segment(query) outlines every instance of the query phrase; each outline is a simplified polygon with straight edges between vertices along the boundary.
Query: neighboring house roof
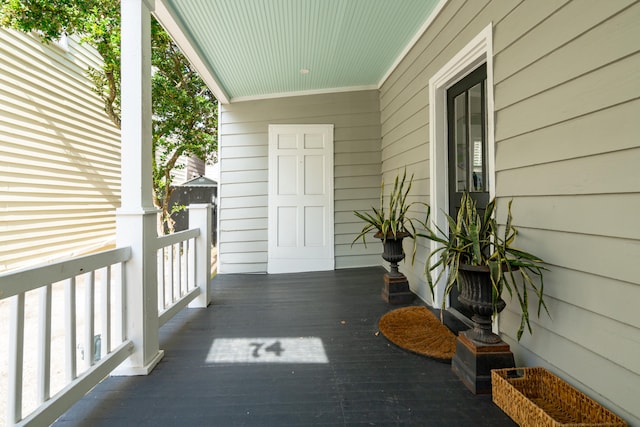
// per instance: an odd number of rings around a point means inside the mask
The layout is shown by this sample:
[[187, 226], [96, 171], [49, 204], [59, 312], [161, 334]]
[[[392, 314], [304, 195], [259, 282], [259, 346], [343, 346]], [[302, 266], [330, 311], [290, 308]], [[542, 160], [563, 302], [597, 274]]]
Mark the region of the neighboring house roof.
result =
[[204, 2], [195, 2], [188, 0], [164, 0], [156, 2], [156, 17], [167, 28], [222, 103], [244, 99], [272, 97], [280, 94], [311, 93], [378, 88], [425, 30], [432, 17], [436, 15], [446, 1], [438, 0], [338, 0], [328, 1], [306, 0], [276, 0], [268, 2], [240, 0], [211, 0]]
[[217, 187], [218, 183], [214, 180], [211, 179], [204, 176], [200, 176], [187, 181], [176, 186], [181, 187]]
[[[171, 185], [179, 185], [175, 183], [180, 183], [204, 175], [206, 166], [205, 165], [205, 161], [195, 156], [185, 155], [181, 155], [178, 159], [174, 168], [172, 168], [170, 172], [171, 176]], [[158, 149], [156, 152], [156, 161], [160, 161], [161, 157], [161, 153]]]

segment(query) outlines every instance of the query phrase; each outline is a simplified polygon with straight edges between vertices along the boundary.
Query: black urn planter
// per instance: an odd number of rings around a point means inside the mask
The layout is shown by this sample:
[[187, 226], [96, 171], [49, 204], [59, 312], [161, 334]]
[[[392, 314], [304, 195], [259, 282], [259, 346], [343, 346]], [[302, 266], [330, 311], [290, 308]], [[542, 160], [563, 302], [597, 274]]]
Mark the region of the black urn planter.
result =
[[382, 258], [390, 263], [390, 271], [384, 275], [384, 283], [382, 291], [382, 297], [387, 303], [394, 304], [406, 304], [411, 302], [415, 299], [415, 295], [411, 292], [408, 281], [405, 275], [398, 270], [398, 263], [405, 258], [405, 254], [403, 250], [403, 239], [410, 234], [406, 232], [399, 232], [394, 236], [388, 233], [385, 239], [382, 233], [378, 232], [373, 237], [378, 238], [383, 242], [383, 249]]
[[[460, 333], [456, 341], [456, 352], [452, 360], [452, 369], [469, 389], [476, 394], [491, 393], [491, 369], [510, 368], [515, 366], [515, 360], [509, 346], [497, 335], [491, 330], [494, 307], [493, 302], [493, 292], [489, 268], [485, 266], [474, 266], [460, 263], [457, 277], [460, 287], [460, 294], [457, 299], [473, 313], [472, 320], [474, 328]], [[497, 312], [503, 311], [506, 305], [500, 297], [496, 302], [495, 308]]]
[[[473, 324], [473, 328], [466, 332], [467, 337], [483, 344], [496, 344], [502, 341], [500, 337], [492, 332], [492, 317], [494, 309], [493, 300], [493, 290], [489, 268], [486, 266], [477, 266], [465, 264], [460, 264], [457, 278], [460, 283], [460, 294], [458, 297], [459, 302], [473, 313], [472, 320]], [[498, 313], [504, 309], [506, 304], [499, 296], [495, 308]]]
[[389, 273], [390, 277], [404, 277], [404, 275], [398, 271], [398, 263], [405, 258], [405, 254], [403, 250], [403, 239], [409, 235], [408, 233], [404, 232], [397, 233], [395, 237], [391, 234], [386, 235], [388, 236], [384, 240], [382, 233], [378, 232], [373, 236], [382, 240], [383, 244], [383, 249], [382, 258], [390, 263], [390, 271]]

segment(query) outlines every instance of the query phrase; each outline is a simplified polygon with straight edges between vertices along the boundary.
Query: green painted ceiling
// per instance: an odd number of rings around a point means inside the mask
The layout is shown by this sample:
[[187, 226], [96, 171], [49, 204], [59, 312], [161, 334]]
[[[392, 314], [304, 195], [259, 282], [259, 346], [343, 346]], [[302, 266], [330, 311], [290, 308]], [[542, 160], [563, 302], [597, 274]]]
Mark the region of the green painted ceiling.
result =
[[[218, 86], [216, 95], [224, 101], [268, 97], [307, 92], [326, 92], [364, 88], [377, 88], [422, 30], [441, 0], [161, 0], [165, 12], [156, 15], [172, 34], [178, 31], [182, 33], [183, 41], [177, 39], [182, 48], [187, 43], [196, 56], [202, 61], [199, 71], [208, 73]], [[309, 70], [305, 75], [300, 70]]]

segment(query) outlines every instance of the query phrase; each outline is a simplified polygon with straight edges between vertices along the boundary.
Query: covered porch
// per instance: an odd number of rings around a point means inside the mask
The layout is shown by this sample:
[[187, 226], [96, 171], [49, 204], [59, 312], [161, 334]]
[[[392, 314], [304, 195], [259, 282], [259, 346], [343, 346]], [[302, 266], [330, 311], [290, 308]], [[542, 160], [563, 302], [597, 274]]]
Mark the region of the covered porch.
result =
[[[166, 355], [147, 377], [108, 377], [57, 420], [55, 426], [163, 425], [344, 425], [505, 426], [514, 424], [486, 395], [474, 396], [451, 371], [450, 365], [407, 352], [389, 343], [378, 331], [378, 319], [391, 308], [379, 296], [383, 268], [374, 267], [298, 274], [263, 275], [230, 274], [215, 276], [210, 285], [212, 304], [206, 309], [185, 309], [160, 329], [160, 347]], [[319, 338], [326, 355], [326, 363], [318, 362], [318, 354], [309, 354], [289, 363], [217, 362], [211, 348], [218, 339], [234, 339], [247, 345], [264, 343], [255, 360], [269, 359], [263, 349], [279, 338], [282, 342], [282, 357], [287, 351], [286, 339]], [[230, 344], [227, 355], [235, 351]]]
[[[635, 268], [640, 248], [636, 216], [639, 190], [637, 177], [639, 88], [636, 70], [640, 59], [637, 42], [640, 1], [595, 2], [587, 8], [578, 0], [554, 3], [438, 0], [401, 44], [392, 49], [379, 74], [368, 81], [339, 82], [323, 86], [308, 81], [315, 76], [332, 75], [345, 68], [341, 62], [322, 73], [323, 58], [314, 64], [281, 62], [267, 43], [256, 53], [252, 42], [241, 49], [242, 32], [263, 27], [244, 20], [245, 10], [237, 9], [239, 35], [224, 52], [236, 56], [231, 76], [246, 84], [268, 80], [255, 64], [287, 64], [276, 76], [289, 76], [291, 85], [255, 90], [227, 86], [215, 66], [225, 62], [207, 49], [217, 11], [205, 14], [204, 5], [235, 5], [241, 2], [191, 2], [176, 0], [122, 0], [122, 110], [122, 194], [117, 216], [117, 250], [50, 267], [0, 277], [0, 299], [12, 298], [8, 424], [63, 425], [241, 425], [360, 424], [407, 425], [512, 425], [487, 396], [472, 396], [447, 365], [399, 350], [376, 333], [378, 318], [390, 308], [380, 298], [381, 263], [377, 249], [350, 246], [360, 226], [352, 212], [378, 203], [380, 181], [405, 168], [416, 176], [414, 199], [429, 202], [432, 212], [442, 212], [448, 196], [446, 90], [483, 63], [487, 69], [487, 147], [489, 194], [505, 204], [513, 198], [522, 244], [550, 263], [544, 292], [553, 318], [534, 319], [535, 334], [516, 340], [518, 308], [511, 303], [495, 326], [513, 349], [519, 366], [543, 365], [636, 425], [640, 425], [637, 401], [640, 372], [638, 349], [640, 326], [634, 303], [640, 288]], [[220, 274], [209, 284], [208, 207], [200, 206], [199, 225], [181, 235], [158, 238], [151, 189], [150, 15], [154, 14], [190, 58], [221, 103]], [[268, 272], [270, 201], [269, 125], [277, 124], [332, 124], [335, 128], [327, 216], [336, 222], [325, 231], [337, 270], [314, 273], [238, 275]], [[112, 340], [96, 350], [94, 321], [78, 333], [89, 356], [81, 360], [88, 375], [77, 373], [75, 326], [65, 344], [67, 376], [71, 385], [55, 396], [49, 383], [51, 359], [64, 357], [50, 346], [51, 281], [65, 279], [66, 307], [77, 305], [75, 276], [89, 273], [84, 318], [96, 318], [93, 287], [113, 282], [113, 304], [107, 300], [99, 314], [115, 312], [101, 323]], [[29, 420], [21, 402], [25, 293], [40, 289], [41, 320], [38, 398], [42, 408]], [[269, 349], [286, 354], [288, 341], [302, 337], [321, 343], [325, 358], [277, 363], [215, 361], [214, 343], [249, 346], [259, 359]], [[403, 266], [416, 294], [439, 307], [440, 294], [431, 302], [422, 269], [431, 247], [419, 243], [416, 266]], [[184, 286], [159, 284], [166, 247], [184, 245], [169, 252], [188, 255], [175, 276], [186, 276]], [[376, 30], [385, 42], [408, 25], [401, 18], [393, 26], [378, 26], [363, 18], [363, 28]], [[347, 30], [349, 43], [365, 38], [376, 50], [364, 70], [381, 61], [375, 37], [355, 37]], [[384, 11], [389, 2], [359, 2], [363, 13]], [[281, 50], [288, 59], [293, 51], [308, 52], [304, 45]], [[106, 269], [105, 278], [95, 282], [93, 271]], [[76, 314], [68, 314], [65, 325], [76, 325]], [[333, 19], [349, 31], [351, 20]], [[274, 30], [257, 39], [271, 42]], [[253, 58], [250, 65], [237, 59]]]

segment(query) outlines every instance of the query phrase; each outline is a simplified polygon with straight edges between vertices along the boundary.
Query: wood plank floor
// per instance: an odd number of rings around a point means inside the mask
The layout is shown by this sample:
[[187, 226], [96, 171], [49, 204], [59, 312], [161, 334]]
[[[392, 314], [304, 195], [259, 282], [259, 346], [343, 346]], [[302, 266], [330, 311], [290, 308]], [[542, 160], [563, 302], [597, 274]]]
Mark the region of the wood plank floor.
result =
[[[279, 275], [220, 275], [213, 279], [213, 303], [208, 309], [186, 309], [161, 329], [161, 345], [166, 355], [152, 373], [145, 377], [110, 377], [96, 387], [57, 421], [56, 426], [257, 426], [320, 425], [513, 426], [511, 420], [491, 402], [490, 396], [476, 396], [469, 392], [452, 372], [449, 365], [406, 352], [389, 343], [378, 331], [377, 323], [381, 315], [394, 308], [380, 300], [383, 268], [365, 268], [312, 273]], [[321, 340], [329, 363], [304, 363], [304, 350], [298, 356], [302, 358], [291, 363], [252, 363], [258, 360], [276, 360], [287, 352], [287, 345], [270, 347], [276, 340], [265, 338], [294, 338], [315, 336]], [[214, 339], [232, 339], [251, 338], [251, 342], [239, 341], [251, 346], [250, 357], [257, 358], [248, 363], [212, 362], [211, 350]]]

